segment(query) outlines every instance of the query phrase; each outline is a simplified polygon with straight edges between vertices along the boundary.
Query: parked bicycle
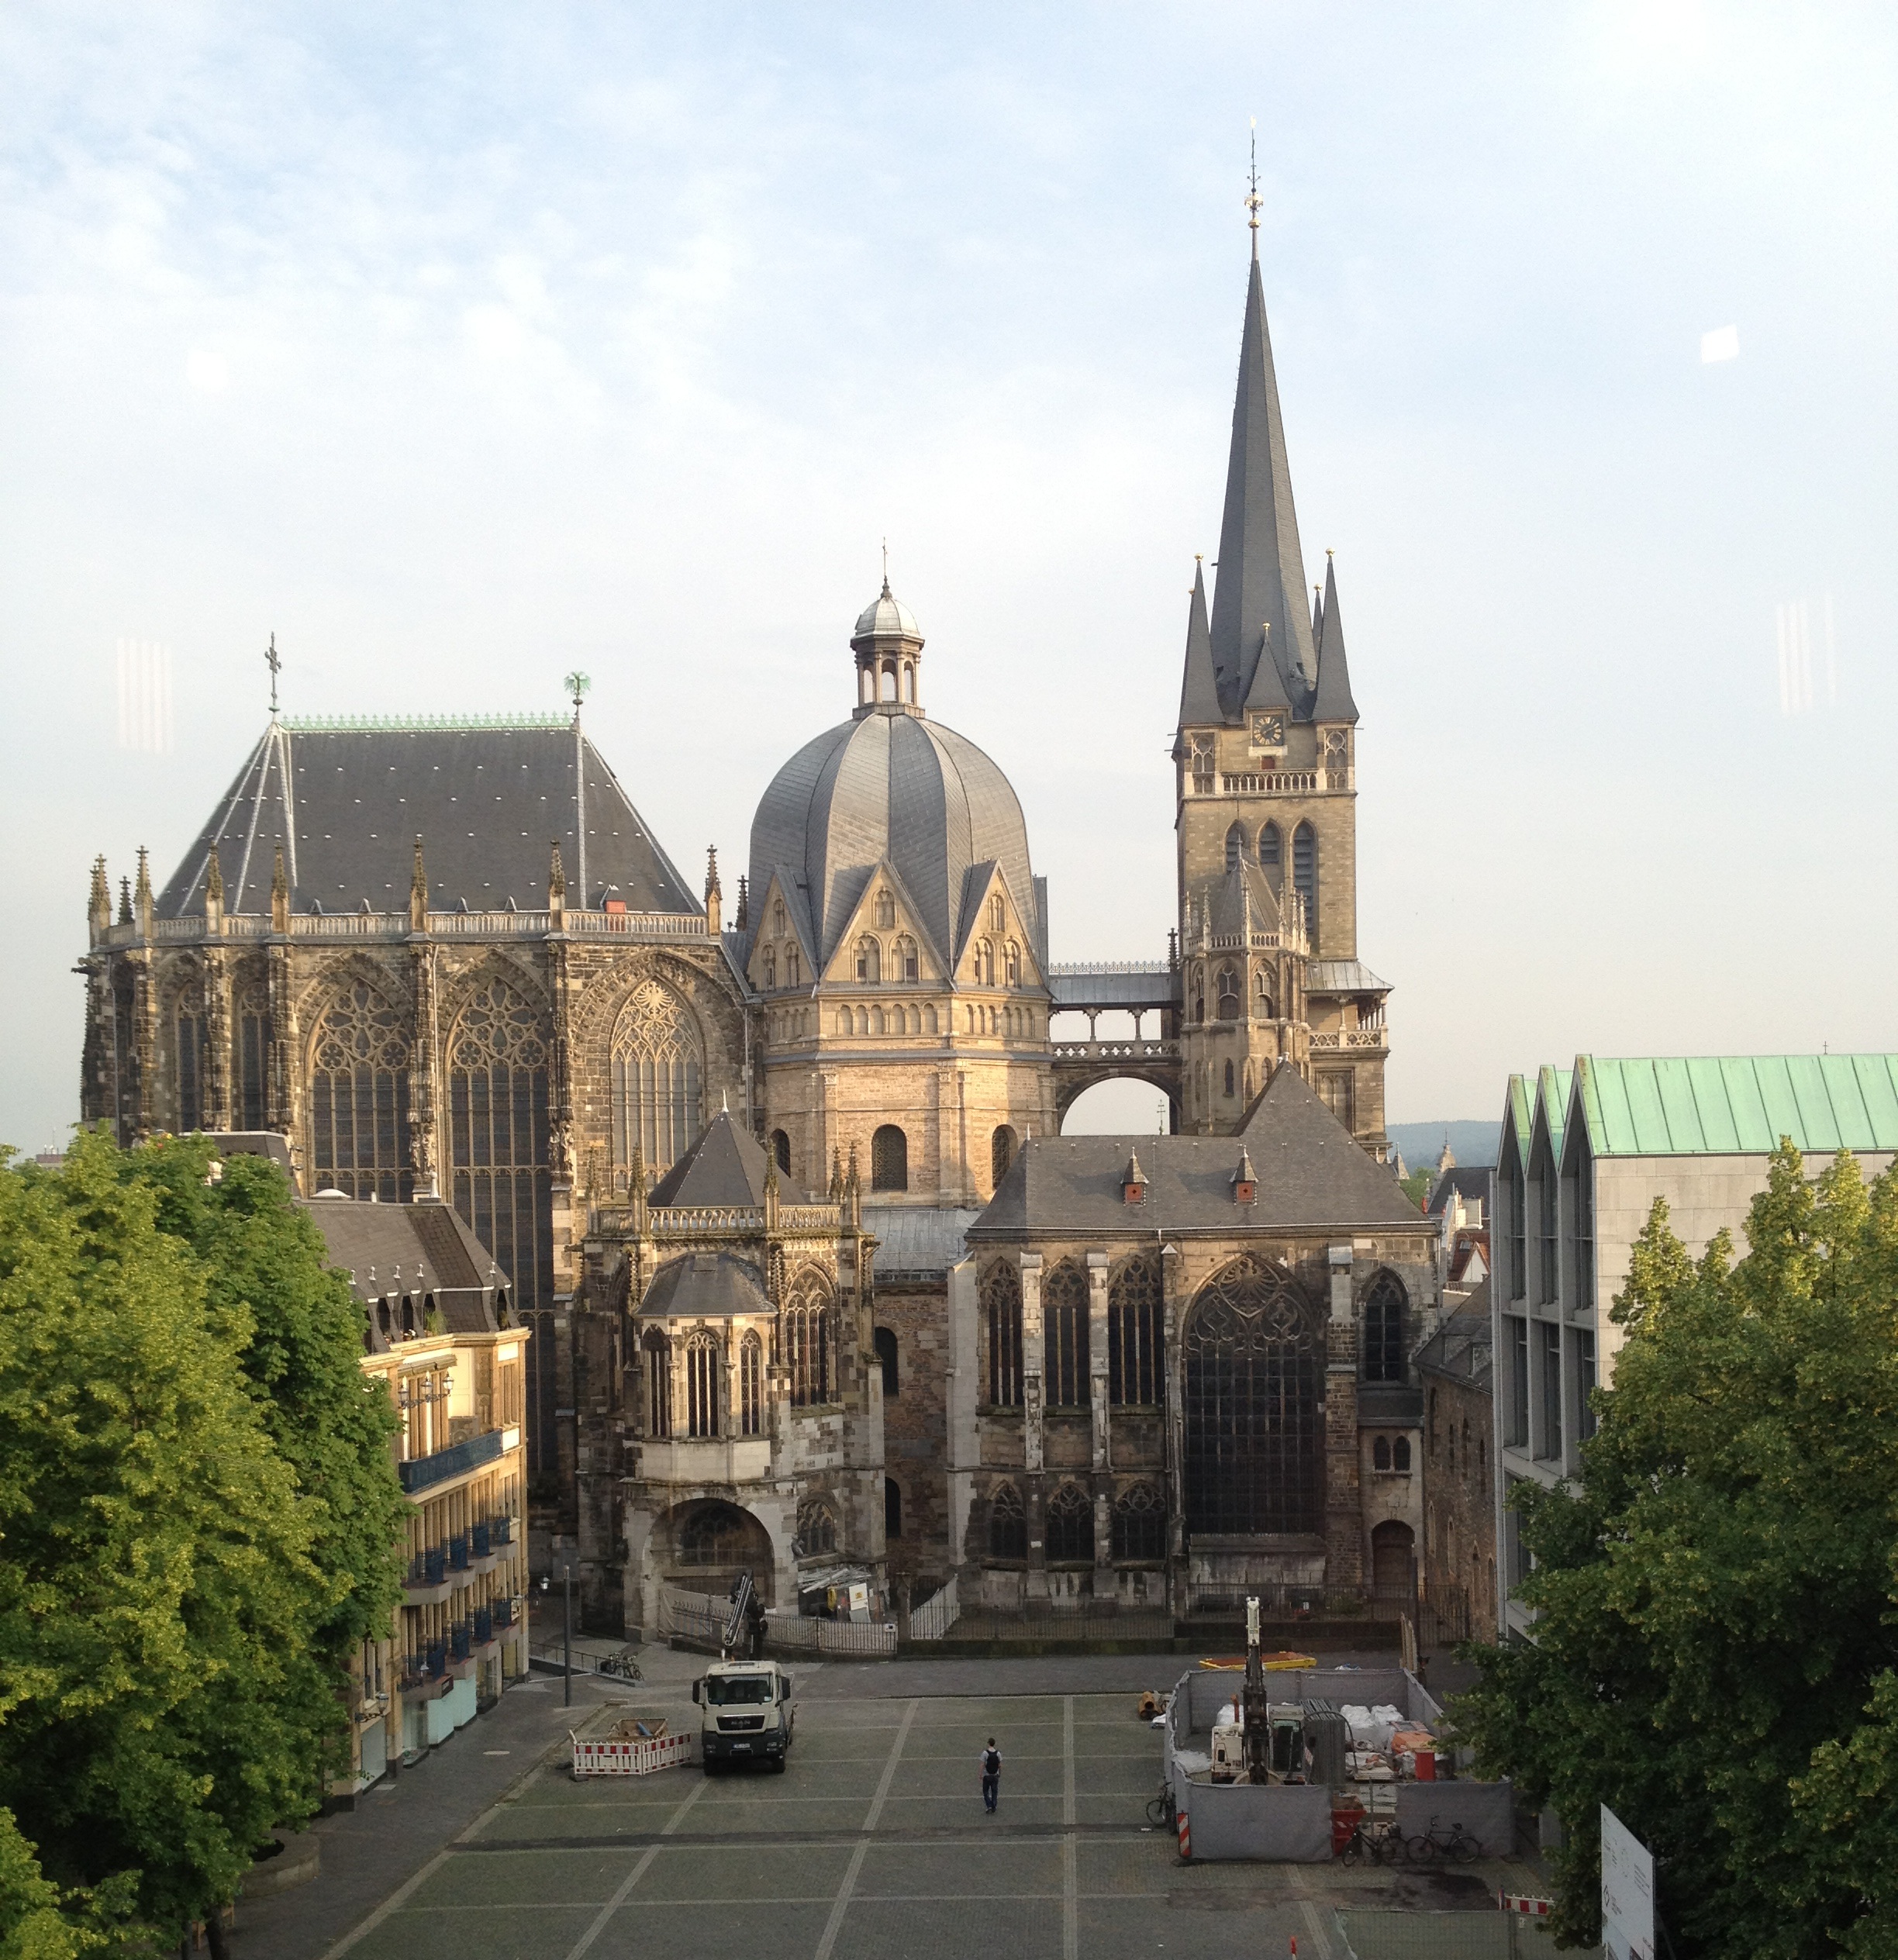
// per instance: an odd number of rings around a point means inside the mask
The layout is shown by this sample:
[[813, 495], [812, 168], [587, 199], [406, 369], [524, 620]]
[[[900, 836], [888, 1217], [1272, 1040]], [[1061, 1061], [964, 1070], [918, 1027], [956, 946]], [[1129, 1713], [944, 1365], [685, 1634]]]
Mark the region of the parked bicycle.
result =
[[633, 1650], [629, 1646], [616, 1654], [604, 1657], [597, 1663], [597, 1671], [602, 1675], [636, 1683], [643, 1681], [643, 1673], [633, 1655]]
[[1149, 1801], [1146, 1807], [1146, 1814], [1151, 1825], [1177, 1830], [1177, 1813], [1170, 1785], [1163, 1780], [1158, 1795]]
[[1375, 1823], [1359, 1823], [1339, 1855], [1342, 1862], [1354, 1865], [1361, 1862], [1367, 1854], [1374, 1863], [1394, 1865], [1404, 1860], [1407, 1854], [1406, 1843], [1393, 1819]]
[[1453, 1823], [1447, 1835], [1438, 1834], [1437, 1819], [1433, 1816], [1428, 1831], [1410, 1838], [1406, 1846], [1411, 1860], [1423, 1865], [1437, 1861], [1472, 1862], [1482, 1854], [1480, 1841], [1465, 1831], [1460, 1823]]

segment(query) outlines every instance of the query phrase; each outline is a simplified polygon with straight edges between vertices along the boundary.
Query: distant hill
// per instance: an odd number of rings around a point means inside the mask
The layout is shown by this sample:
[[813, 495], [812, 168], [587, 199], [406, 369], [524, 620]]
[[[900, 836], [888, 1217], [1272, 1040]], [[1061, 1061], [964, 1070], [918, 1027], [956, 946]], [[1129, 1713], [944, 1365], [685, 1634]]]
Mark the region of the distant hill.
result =
[[1389, 1124], [1386, 1129], [1412, 1172], [1434, 1166], [1447, 1138], [1459, 1165], [1472, 1168], [1496, 1165], [1501, 1124], [1496, 1120], [1453, 1120]]

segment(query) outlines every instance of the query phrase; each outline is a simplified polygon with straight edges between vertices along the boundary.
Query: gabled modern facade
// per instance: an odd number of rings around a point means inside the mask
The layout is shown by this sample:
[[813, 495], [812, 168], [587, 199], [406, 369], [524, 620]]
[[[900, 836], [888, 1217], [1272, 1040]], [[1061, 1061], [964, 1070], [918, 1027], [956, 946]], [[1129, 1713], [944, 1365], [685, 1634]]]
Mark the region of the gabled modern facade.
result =
[[1569, 1069], [1548, 1068], [1509, 1080], [1496, 1179], [1492, 1277], [1500, 1624], [1520, 1634], [1530, 1622], [1510, 1596], [1523, 1574], [1510, 1491], [1518, 1479], [1551, 1484], [1579, 1471], [1581, 1448], [1594, 1430], [1590, 1392], [1610, 1382], [1622, 1335], [1610, 1311], [1627, 1281], [1631, 1249], [1658, 1198], [1667, 1201], [1672, 1228], [1696, 1257], [1722, 1227], [1744, 1253], [1747, 1209], [1766, 1183], [1770, 1154], [1786, 1137], [1810, 1159], [1813, 1175], [1841, 1149], [1853, 1151], [1869, 1175], [1887, 1168], [1898, 1149], [1898, 1055], [1626, 1058], [1579, 1055]]

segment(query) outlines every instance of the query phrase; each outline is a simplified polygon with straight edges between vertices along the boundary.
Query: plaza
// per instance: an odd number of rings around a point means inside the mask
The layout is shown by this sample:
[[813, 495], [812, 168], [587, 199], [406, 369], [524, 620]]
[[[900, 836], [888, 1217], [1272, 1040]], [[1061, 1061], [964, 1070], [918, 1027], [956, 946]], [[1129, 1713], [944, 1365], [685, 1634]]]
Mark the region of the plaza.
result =
[[[1525, 1868], [1491, 1858], [1448, 1872], [1180, 1862], [1172, 1836], [1144, 1818], [1160, 1777], [1159, 1735], [1133, 1712], [1139, 1687], [1164, 1685], [1186, 1663], [1169, 1656], [821, 1665], [799, 1674], [797, 1737], [784, 1775], [744, 1768], [709, 1777], [696, 1765], [635, 1779], [573, 1779], [566, 1731], [596, 1731], [629, 1707], [689, 1727], [696, 1657], [646, 1649], [647, 1682], [633, 1689], [582, 1676], [571, 1710], [545, 1676], [510, 1691], [489, 1719], [349, 1813], [324, 1822], [324, 1874], [302, 1890], [240, 1907], [233, 1952], [287, 1960], [623, 1960], [778, 1955], [838, 1960], [895, 1954], [992, 1959], [1288, 1952], [1345, 1960], [1337, 1908], [1406, 1915], [1379, 1924], [1421, 1941], [1376, 1951], [1482, 1955], [1503, 1930], [1493, 1907], [1496, 1888], [1535, 1889]], [[978, 1792], [978, 1755], [992, 1734], [1005, 1758], [999, 1812], [985, 1816]]]

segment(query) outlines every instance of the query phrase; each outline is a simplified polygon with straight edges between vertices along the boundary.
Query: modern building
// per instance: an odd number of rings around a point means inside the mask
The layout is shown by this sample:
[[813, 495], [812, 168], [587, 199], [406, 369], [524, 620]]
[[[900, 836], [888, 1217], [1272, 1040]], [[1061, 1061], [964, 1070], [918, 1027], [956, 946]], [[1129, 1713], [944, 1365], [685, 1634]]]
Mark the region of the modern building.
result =
[[1671, 1228], [1696, 1257], [1724, 1228], [1743, 1254], [1750, 1202], [1766, 1185], [1771, 1152], [1786, 1138], [1810, 1160], [1809, 1175], [1842, 1149], [1858, 1154], [1869, 1175], [1887, 1168], [1898, 1149], [1898, 1055], [1626, 1058], [1579, 1055], [1571, 1068], [1542, 1068], [1533, 1078], [1512, 1075], [1507, 1088], [1495, 1192], [1491, 1292], [1495, 1361], [1499, 1623], [1506, 1633], [1525, 1632], [1529, 1619], [1510, 1594], [1524, 1573], [1510, 1492], [1521, 1479], [1551, 1483], [1579, 1472], [1581, 1447], [1595, 1430], [1590, 1392], [1610, 1383], [1622, 1336], [1610, 1312], [1628, 1275], [1631, 1250], [1658, 1199], [1667, 1202]]
[[531, 1332], [517, 1322], [509, 1279], [454, 1210], [438, 1200], [403, 1204], [355, 1200], [333, 1191], [302, 1203], [363, 1309], [363, 1372], [385, 1386], [402, 1424], [395, 1444], [400, 1484], [415, 1506], [408, 1523], [404, 1597], [386, 1637], [364, 1642], [350, 1667], [351, 1752], [350, 1772], [332, 1786], [334, 1795], [350, 1796], [378, 1779], [392, 1765], [414, 1762], [499, 1698], [506, 1682], [527, 1672], [525, 1421], [526, 1359]]

